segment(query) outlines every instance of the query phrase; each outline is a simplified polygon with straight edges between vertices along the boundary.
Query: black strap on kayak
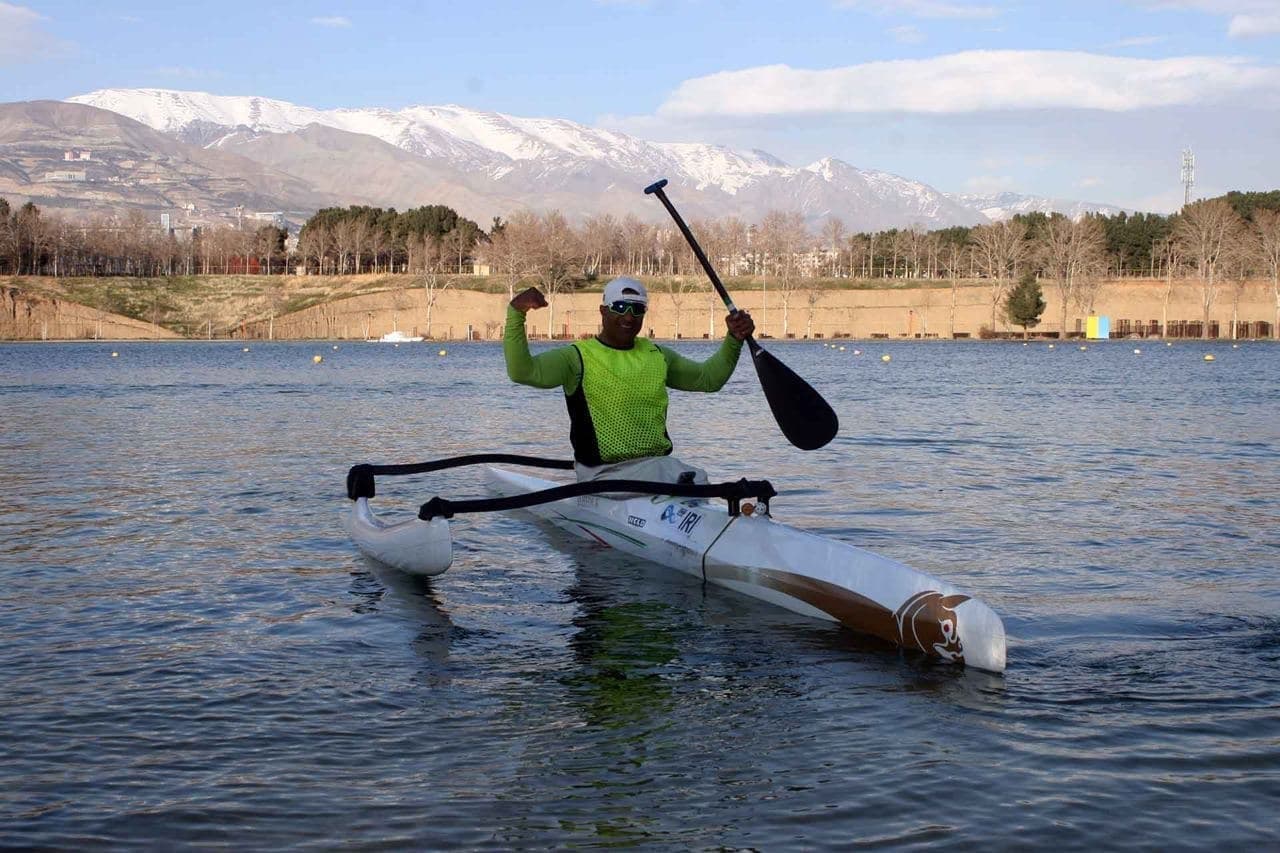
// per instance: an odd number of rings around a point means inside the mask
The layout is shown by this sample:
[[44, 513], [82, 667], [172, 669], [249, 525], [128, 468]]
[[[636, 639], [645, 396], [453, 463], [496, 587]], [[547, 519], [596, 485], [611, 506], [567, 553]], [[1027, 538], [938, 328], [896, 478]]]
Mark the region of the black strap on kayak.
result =
[[452, 457], [419, 463], [387, 465], [357, 464], [350, 469], [347, 476], [347, 491], [349, 499], [354, 500], [361, 497], [370, 498], [375, 496], [374, 476], [379, 475], [395, 476], [425, 473], [474, 464], [499, 463], [567, 470], [572, 470], [575, 463], [571, 460], [561, 460], [501, 453], [489, 453]]
[[620, 492], [691, 498], [722, 498], [728, 500], [730, 516], [740, 515], [740, 500], [752, 497], [762, 502], [767, 513], [769, 499], [777, 495], [769, 480], [741, 481], [699, 485], [637, 480], [597, 480], [564, 485], [542, 490], [505, 497], [455, 501], [436, 496], [421, 506], [418, 517], [428, 521], [436, 517], [450, 518], [459, 513], [501, 511], [522, 508], [584, 495]]

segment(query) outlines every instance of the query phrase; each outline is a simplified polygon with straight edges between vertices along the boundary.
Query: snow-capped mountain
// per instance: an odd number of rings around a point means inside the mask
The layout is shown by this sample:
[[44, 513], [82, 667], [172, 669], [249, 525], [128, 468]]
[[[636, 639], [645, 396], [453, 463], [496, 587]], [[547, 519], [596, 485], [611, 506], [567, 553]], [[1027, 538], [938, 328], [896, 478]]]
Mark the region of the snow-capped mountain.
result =
[[237, 97], [153, 89], [125, 90], [99, 90], [68, 100], [120, 113], [167, 134], [208, 147], [232, 147], [258, 135], [296, 132], [312, 124], [373, 137], [427, 159], [447, 159], [461, 170], [502, 179], [522, 162], [537, 161], [560, 169], [578, 161], [627, 172], [654, 174], [678, 169], [679, 175], [702, 189], [712, 185], [731, 194], [753, 178], [797, 171], [763, 152], [738, 152], [711, 145], [650, 143], [617, 132], [591, 128], [565, 120], [515, 117], [456, 106], [413, 106], [397, 111], [376, 108], [321, 110], [260, 97]]
[[187, 143], [228, 151], [309, 182], [319, 193], [361, 204], [407, 206], [442, 202], [480, 223], [525, 207], [537, 210], [556, 208], [574, 219], [605, 213], [661, 220], [666, 214], [638, 191], [658, 177], [668, 178], [687, 218], [733, 216], [757, 222], [772, 209], [800, 210], [812, 226], [837, 216], [851, 232], [915, 226], [927, 229], [985, 223], [989, 218], [977, 208], [920, 182], [878, 171], [859, 169], [830, 157], [799, 169], [765, 153], [697, 143], [658, 143], [561, 119], [517, 117], [454, 105], [322, 110], [271, 99], [154, 89], [104, 89], [68, 99], [120, 114]]
[[981, 213], [988, 219], [994, 222], [1004, 221], [1017, 215], [1035, 212], [1048, 214], [1058, 212], [1074, 220], [1089, 214], [1099, 214], [1110, 216], [1126, 211], [1119, 207], [1111, 205], [1025, 195], [1009, 192], [986, 195], [968, 194], [947, 194], [950, 199], [966, 207]]

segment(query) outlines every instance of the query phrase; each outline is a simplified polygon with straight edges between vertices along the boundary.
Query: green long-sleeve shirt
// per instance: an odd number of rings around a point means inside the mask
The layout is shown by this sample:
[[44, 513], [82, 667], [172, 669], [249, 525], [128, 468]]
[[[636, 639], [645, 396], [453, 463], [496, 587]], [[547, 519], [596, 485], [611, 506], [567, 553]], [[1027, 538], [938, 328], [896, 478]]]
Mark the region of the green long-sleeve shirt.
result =
[[[508, 305], [504, 339], [504, 354], [508, 375], [514, 382], [539, 388], [563, 387], [566, 395], [574, 394], [581, 381], [581, 361], [572, 346], [560, 346], [532, 356], [529, 349], [523, 313]], [[658, 346], [667, 364], [667, 386], [683, 391], [714, 392], [723, 387], [735, 369], [743, 343], [727, 334], [719, 348], [707, 361], [696, 362], [682, 356], [666, 347]]]

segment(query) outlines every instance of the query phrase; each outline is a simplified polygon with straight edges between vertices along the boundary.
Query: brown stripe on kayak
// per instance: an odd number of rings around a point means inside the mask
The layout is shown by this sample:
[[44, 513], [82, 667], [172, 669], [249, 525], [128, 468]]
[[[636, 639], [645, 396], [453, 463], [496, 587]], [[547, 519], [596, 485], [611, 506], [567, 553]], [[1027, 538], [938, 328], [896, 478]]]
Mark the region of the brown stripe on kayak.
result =
[[706, 567], [707, 578], [758, 584], [802, 601], [828, 614], [847, 627], [948, 661], [963, 663], [963, 647], [959, 637], [957, 614], [954, 608], [971, 597], [961, 594], [945, 596], [936, 591], [928, 590], [913, 595], [894, 612], [866, 597], [829, 582], [777, 570], [718, 565]]

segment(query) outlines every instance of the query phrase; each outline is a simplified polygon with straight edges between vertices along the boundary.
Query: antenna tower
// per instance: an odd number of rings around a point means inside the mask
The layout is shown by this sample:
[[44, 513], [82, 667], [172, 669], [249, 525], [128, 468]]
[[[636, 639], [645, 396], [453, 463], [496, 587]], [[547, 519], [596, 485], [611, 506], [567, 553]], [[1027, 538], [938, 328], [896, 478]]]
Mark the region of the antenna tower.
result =
[[1182, 150], [1181, 180], [1184, 186], [1184, 206], [1191, 203], [1195, 178], [1195, 157], [1190, 147]]

